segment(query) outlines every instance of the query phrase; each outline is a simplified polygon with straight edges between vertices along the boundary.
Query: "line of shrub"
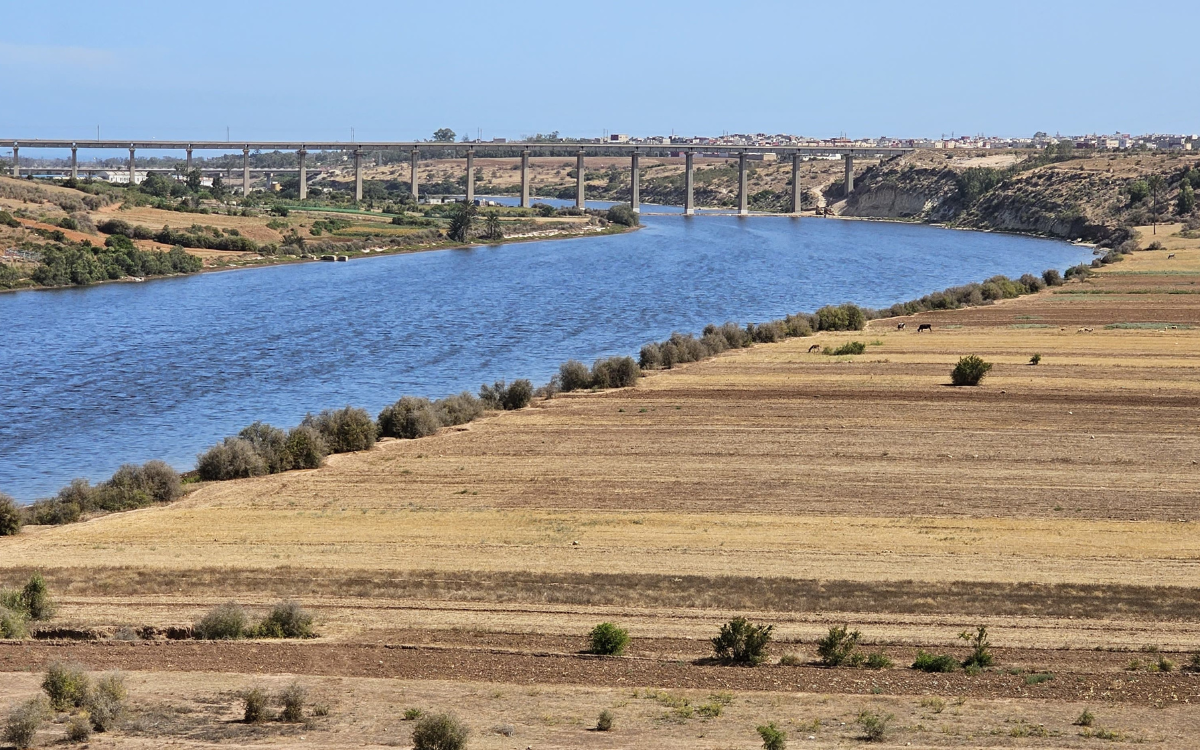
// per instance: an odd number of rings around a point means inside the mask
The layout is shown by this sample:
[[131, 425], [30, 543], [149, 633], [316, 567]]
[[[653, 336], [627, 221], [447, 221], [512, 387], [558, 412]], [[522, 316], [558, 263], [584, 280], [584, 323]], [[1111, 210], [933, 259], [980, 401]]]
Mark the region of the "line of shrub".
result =
[[104, 234], [132, 239], [153, 240], [163, 244], [197, 248], [251, 252], [258, 251], [258, 243], [248, 238], [240, 236], [236, 230], [227, 230], [224, 234], [212, 227], [193, 225], [187, 229], [172, 229], [169, 225], [156, 232], [142, 225], [133, 225], [121, 219], [109, 219], [97, 225], [97, 229]]
[[235, 602], [230, 602], [218, 606], [204, 615], [193, 627], [194, 638], [202, 640], [236, 640], [246, 638], [309, 638], [316, 637], [313, 627], [314, 616], [295, 602], [287, 601], [276, 604], [258, 624], [252, 624], [245, 609]]
[[182, 483], [179, 474], [165, 462], [153, 460], [142, 465], [124, 464], [106, 481], [94, 486], [85, 479], [74, 479], [54, 497], [35, 501], [22, 509], [23, 522], [40, 525], [58, 525], [76, 522], [86, 513], [123, 511], [176, 500], [183, 495]]
[[47, 287], [81, 285], [133, 276], [143, 277], [198, 272], [202, 266], [201, 260], [176, 247], [167, 252], [137, 250], [128, 239], [123, 238], [127, 244], [117, 243], [96, 248], [86, 241], [78, 245], [68, 244], [46, 246], [41, 249], [41, 261], [29, 276], [35, 283]]
[[614, 356], [596, 360], [590, 371], [583, 363], [576, 360], [569, 360], [561, 365], [558, 373], [551, 385], [553, 389], [565, 392], [587, 389], [603, 389], [627, 387], [634, 385], [641, 374], [639, 364], [629, 357]]

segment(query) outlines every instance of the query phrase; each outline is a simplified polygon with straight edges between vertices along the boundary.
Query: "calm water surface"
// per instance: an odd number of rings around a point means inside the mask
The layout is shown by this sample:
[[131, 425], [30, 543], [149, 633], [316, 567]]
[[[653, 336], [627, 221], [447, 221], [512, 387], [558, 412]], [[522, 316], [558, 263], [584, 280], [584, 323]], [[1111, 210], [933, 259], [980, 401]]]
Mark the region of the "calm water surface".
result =
[[193, 467], [196, 453], [258, 418], [284, 427], [298, 423], [307, 411], [353, 404], [375, 412], [403, 394], [439, 397], [501, 378], [547, 381], [565, 359], [635, 353], [642, 344], [677, 331], [697, 331], [709, 322], [765, 320], [846, 300], [877, 308], [1000, 273], [1012, 276], [1072, 265], [1090, 257], [1090, 250], [1056, 242], [911, 225], [773, 217], [651, 215], [638, 232], [621, 235], [460, 249], [332, 263], [314, 263], [86, 288], [0, 295], [4, 342], [0, 348], [0, 489], [24, 501], [51, 494], [76, 475], [103, 480], [122, 462], [163, 458], [182, 470]]

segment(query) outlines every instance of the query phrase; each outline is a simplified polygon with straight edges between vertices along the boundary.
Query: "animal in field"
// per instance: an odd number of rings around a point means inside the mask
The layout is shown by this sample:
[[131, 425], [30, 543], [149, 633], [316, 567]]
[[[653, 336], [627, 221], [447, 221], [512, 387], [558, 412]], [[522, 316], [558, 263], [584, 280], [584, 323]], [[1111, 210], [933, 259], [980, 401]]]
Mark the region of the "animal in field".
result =
[[902, 322], [897, 324], [897, 330], [902, 330], [906, 327], [906, 323]]
[[1170, 253], [1169, 255], [1168, 253], [1167, 259], [1171, 259], [1175, 258], [1175, 253]]
[[1094, 329], [1089, 327], [1082, 327], [1077, 330], [1077, 333], [1090, 333], [1094, 331]]
[[816, 344], [813, 345], [808, 348], [808, 353], [812, 353], [820, 350], [822, 345]]
[[925, 331], [929, 331], [932, 332], [932, 324], [919, 324], [918, 329], [918, 333]]

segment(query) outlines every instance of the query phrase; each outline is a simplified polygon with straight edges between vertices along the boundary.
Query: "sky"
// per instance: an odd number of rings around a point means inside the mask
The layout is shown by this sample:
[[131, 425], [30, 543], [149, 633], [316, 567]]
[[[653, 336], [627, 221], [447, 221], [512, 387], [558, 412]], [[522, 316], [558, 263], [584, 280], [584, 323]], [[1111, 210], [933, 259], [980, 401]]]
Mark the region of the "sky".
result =
[[1200, 11], [1193, 0], [1164, 0], [1142, 5], [1108, 0], [1017, 2], [653, 2], [352, 2], [115, 2], [56, 2], [52, 15], [38, 2], [7, 6], [0, 36], [0, 138], [109, 138], [233, 139], [416, 140], [442, 127], [487, 139], [556, 131], [569, 136], [750, 133], [918, 137], [972, 134], [1028, 136], [1036, 132], [1200, 132], [1200, 98], [1197, 87]]

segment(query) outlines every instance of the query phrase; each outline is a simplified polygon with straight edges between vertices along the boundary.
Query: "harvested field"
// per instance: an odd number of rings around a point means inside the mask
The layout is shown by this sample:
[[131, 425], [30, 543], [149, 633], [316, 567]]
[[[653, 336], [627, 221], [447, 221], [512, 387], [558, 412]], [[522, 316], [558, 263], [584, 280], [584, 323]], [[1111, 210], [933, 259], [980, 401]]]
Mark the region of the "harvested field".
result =
[[[1200, 674], [1183, 670], [1200, 648], [1200, 417], [1200, 242], [1167, 236], [1162, 250], [1139, 252], [1083, 281], [985, 307], [874, 321], [862, 332], [819, 334], [822, 346], [864, 340], [865, 355], [837, 357], [806, 353], [811, 339], [761, 345], [647, 377], [630, 390], [564, 395], [417, 441], [384, 440], [373, 451], [335, 456], [321, 469], [203, 486], [175, 505], [123, 513], [61, 528], [35, 528], [0, 542], [0, 581], [12, 585], [41, 569], [61, 607], [35, 640], [0, 643], [0, 703], [35, 691], [35, 672], [57, 658], [130, 671], [136, 709], [124, 728], [105, 737], [106, 746], [148, 747], [167, 738], [195, 747], [238, 740], [283, 747], [296, 740], [282, 725], [242, 726], [237, 718], [236, 691], [256, 682], [279, 686], [298, 674], [332, 705], [331, 714], [305, 727], [306, 742], [333, 748], [409, 741], [399, 706], [455, 708], [477, 732], [472, 747], [756, 747], [755, 725], [775, 720], [798, 740], [827, 747], [854, 741], [858, 711], [871, 706], [897, 715], [884, 745], [1089, 747], [1098, 738], [1179, 746], [1200, 730], [1189, 704], [1200, 699]], [[208, 643], [180, 639], [208, 609], [234, 598], [260, 618], [275, 601], [295, 598], [315, 612], [319, 637], [308, 641]], [[739, 614], [777, 626], [771, 655], [796, 654], [801, 666], [726, 667], [708, 660], [718, 625]], [[960, 632], [987, 624], [998, 666], [981, 674], [927, 674], [906, 668], [919, 648], [965, 658]], [[883, 651], [896, 665], [882, 671], [818, 668], [815, 641], [833, 624], [861, 628], [864, 651]], [[589, 627], [606, 619], [629, 629], [634, 643], [620, 660], [584, 655]], [[973, 352], [996, 366], [977, 389], [948, 386], [952, 363]], [[716, 717], [686, 711], [727, 690], [731, 701]], [[588, 730], [603, 707], [617, 714], [620, 730], [608, 735]], [[1088, 706], [1098, 716], [1094, 728], [1071, 725]], [[116, 636], [127, 625], [151, 640], [130, 643]]]

